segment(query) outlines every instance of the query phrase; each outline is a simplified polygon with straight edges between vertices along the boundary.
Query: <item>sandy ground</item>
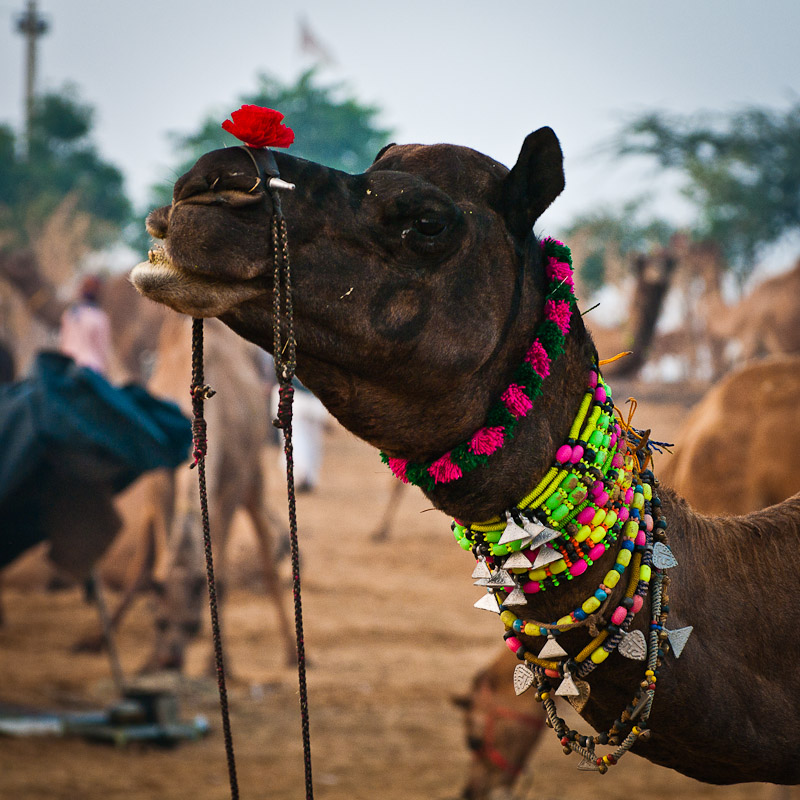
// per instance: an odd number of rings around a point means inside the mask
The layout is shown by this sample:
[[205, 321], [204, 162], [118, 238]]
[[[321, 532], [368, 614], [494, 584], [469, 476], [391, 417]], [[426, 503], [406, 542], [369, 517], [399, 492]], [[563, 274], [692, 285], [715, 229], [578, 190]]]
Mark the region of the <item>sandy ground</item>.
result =
[[[501, 648], [502, 627], [495, 616], [472, 609], [477, 593], [470, 580], [471, 557], [454, 545], [445, 516], [431, 510], [416, 489], [405, 492], [391, 541], [377, 544], [370, 538], [393, 483], [372, 449], [334, 425], [328, 435], [322, 487], [299, 500], [306, 646], [312, 665], [308, 673], [315, 795], [322, 800], [453, 798], [461, 792], [469, 759], [460, 715], [449, 696], [467, 689], [471, 675]], [[145, 800], [214, 800], [230, 797], [214, 682], [202, 677], [210, 646], [207, 636], [191, 648], [187, 677], [158, 679], [179, 693], [184, 718], [205, 714], [213, 728], [205, 739], [166, 750], [148, 746], [116, 747], [74, 739], [0, 738], [0, 797], [4, 800]], [[253, 550], [245, 530], [235, 548], [240, 587], [233, 590], [225, 615], [233, 731], [242, 799], [303, 797], [303, 767], [296, 674], [282, 665], [274, 615], [267, 599], [246, 580]], [[70, 644], [97, 623], [76, 588], [48, 594], [15, 586], [5, 591], [6, 623], [0, 630], [0, 703], [41, 708], [99, 709], [116, 699], [107, 662], [102, 655], [72, 655]], [[577, 771], [577, 757], [566, 758], [554, 736], [548, 731], [522, 779], [525, 797], [572, 800], [595, 798], [711, 798], [725, 800], [793, 797], [795, 792], [764, 784], [711, 788], [631, 755], [605, 776]], [[673, 437], [693, 393], [652, 394], [640, 404], [637, 421], [659, 440]], [[131, 676], [145, 657], [150, 640], [148, 601], [142, 597], [123, 626], [119, 641], [124, 670]], [[269, 490], [272, 508], [284, 515], [285, 492], [274, 469]], [[614, 394], [619, 405], [628, 396], [624, 386]]]

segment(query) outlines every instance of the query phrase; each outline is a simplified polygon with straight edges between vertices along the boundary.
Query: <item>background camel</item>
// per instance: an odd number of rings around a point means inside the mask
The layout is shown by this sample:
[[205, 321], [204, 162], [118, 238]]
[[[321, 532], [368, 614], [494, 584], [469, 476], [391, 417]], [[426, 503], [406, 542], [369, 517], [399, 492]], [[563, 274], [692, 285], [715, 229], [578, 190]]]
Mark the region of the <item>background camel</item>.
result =
[[461, 795], [464, 800], [510, 800], [514, 785], [543, 732], [546, 719], [539, 704], [529, 695], [517, 695], [514, 690], [513, 673], [520, 660], [504, 646], [487, 665], [473, 676], [470, 688], [466, 694], [453, 697], [453, 702], [464, 711], [467, 744], [472, 756], [467, 781]]
[[800, 433], [797, 429], [797, 399], [800, 392], [800, 356], [777, 356], [747, 363], [727, 376], [713, 387], [694, 408], [682, 428], [672, 456], [667, 456], [657, 471], [663, 482], [679, 491], [694, 508], [709, 514], [742, 514], [778, 503], [800, 490]]
[[[800, 353], [800, 262], [787, 272], [763, 281], [731, 304], [723, 295], [723, 277], [726, 271], [719, 248], [713, 242], [692, 242], [686, 236], [675, 235], [666, 247], [640, 259], [642, 269], [635, 274], [653, 276], [648, 280], [637, 279], [629, 317], [630, 345], [635, 355], [606, 370], [609, 376], [633, 376], [646, 359], [653, 363], [665, 357], [678, 357], [683, 360], [686, 377], [692, 379], [718, 380], [736, 364], [770, 355]], [[681, 326], [666, 332], [658, 332], [656, 325], [669, 291], [675, 293], [682, 316]]]
[[[211, 529], [214, 548], [219, 599], [223, 599], [226, 580], [226, 544], [237, 508], [245, 510], [256, 534], [265, 586], [278, 615], [286, 661], [291, 664], [295, 657], [295, 645], [275, 564], [275, 547], [264, 499], [264, 479], [262, 452], [267, 440], [269, 421], [265, 388], [257, 367], [254, 349], [228, 332], [221, 323], [213, 321], [205, 327], [205, 380], [219, 393], [205, 404], [208, 430], [207, 481]], [[166, 541], [158, 542], [153, 576], [156, 593], [155, 613], [156, 645], [146, 665], [147, 669], [182, 668], [187, 641], [199, 631], [207, 603], [205, 569], [195, 472], [181, 468], [175, 472], [174, 512], [169, 518]], [[190, 320], [171, 314], [161, 329], [154, 372], [147, 385], [154, 394], [176, 400], [187, 415], [192, 414], [188, 387], [191, 374]]]

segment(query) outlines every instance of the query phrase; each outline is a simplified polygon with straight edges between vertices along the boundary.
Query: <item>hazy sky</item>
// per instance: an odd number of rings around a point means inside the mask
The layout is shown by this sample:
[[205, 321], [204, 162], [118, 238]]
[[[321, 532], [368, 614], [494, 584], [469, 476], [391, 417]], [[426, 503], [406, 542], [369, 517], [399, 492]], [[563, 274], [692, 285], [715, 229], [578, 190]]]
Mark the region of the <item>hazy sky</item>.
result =
[[[221, 122], [240, 93], [253, 89], [257, 73], [264, 71], [292, 80], [310, 61], [299, 49], [299, 20], [302, 16], [338, 63], [321, 74], [325, 80], [345, 80], [359, 98], [383, 107], [382, 123], [394, 129], [397, 142], [452, 142], [471, 146], [511, 165], [527, 132], [547, 123], [557, 131], [566, 155], [567, 189], [543, 222], [554, 229], [579, 211], [600, 203], [615, 203], [642, 187], [640, 172], [611, 162], [596, 149], [627, 115], [651, 109], [685, 113], [705, 109], [727, 112], [750, 103], [782, 107], [797, 99], [800, 80], [800, 2], [796, 0], [672, 0], [668, 3], [643, 0], [458, 1], [407, 0], [403, 2], [315, 0], [281, 3], [251, 0], [40, 0], [38, 9], [48, 17], [52, 30], [40, 40], [39, 87], [56, 88], [71, 80], [97, 111], [96, 137], [104, 156], [124, 169], [128, 187], [137, 205], [145, 202], [148, 185], [162, 177], [172, 160], [167, 132], [190, 132], [208, 110], [218, 110]], [[12, 31], [25, 0], [0, 0], [0, 120], [19, 125], [22, 105], [23, 38]], [[665, 182], [649, 180], [643, 185], [662, 189]]]

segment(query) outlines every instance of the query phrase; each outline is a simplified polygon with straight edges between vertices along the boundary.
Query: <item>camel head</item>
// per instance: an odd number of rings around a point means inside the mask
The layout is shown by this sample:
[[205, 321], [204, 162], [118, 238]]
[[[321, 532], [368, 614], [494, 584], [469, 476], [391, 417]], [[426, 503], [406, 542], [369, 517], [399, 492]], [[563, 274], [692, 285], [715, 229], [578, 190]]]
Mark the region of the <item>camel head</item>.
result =
[[[131, 278], [141, 293], [182, 313], [203, 317], [216, 316], [241, 335], [270, 351], [272, 347], [272, 200], [258, 174], [274, 158], [281, 178], [297, 187], [281, 195], [290, 248], [299, 377], [349, 429], [384, 450], [418, 458], [436, 454], [476, 429], [509, 369], [510, 359], [524, 355], [530, 333], [542, 315], [543, 265], [530, 229], [564, 187], [561, 149], [553, 130], [543, 127], [527, 137], [512, 170], [473, 150], [453, 145], [388, 145], [364, 174], [349, 175], [284, 153], [235, 147], [206, 153], [175, 185], [172, 204], [149, 214], [147, 229], [160, 242], [149, 262], [136, 267]], [[427, 420], [425, 437], [420, 436], [423, 414]]]

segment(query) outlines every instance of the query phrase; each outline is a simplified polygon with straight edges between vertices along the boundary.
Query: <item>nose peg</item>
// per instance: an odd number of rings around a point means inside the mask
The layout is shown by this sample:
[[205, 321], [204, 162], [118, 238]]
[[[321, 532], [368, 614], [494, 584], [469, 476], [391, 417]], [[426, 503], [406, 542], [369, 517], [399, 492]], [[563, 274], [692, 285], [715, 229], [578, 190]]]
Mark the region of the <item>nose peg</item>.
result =
[[291, 191], [295, 189], [295, 184], [285, 181], [278, 177], [271, 177], [268, 181], [268, 187], [271, 189], [278, 190]]

